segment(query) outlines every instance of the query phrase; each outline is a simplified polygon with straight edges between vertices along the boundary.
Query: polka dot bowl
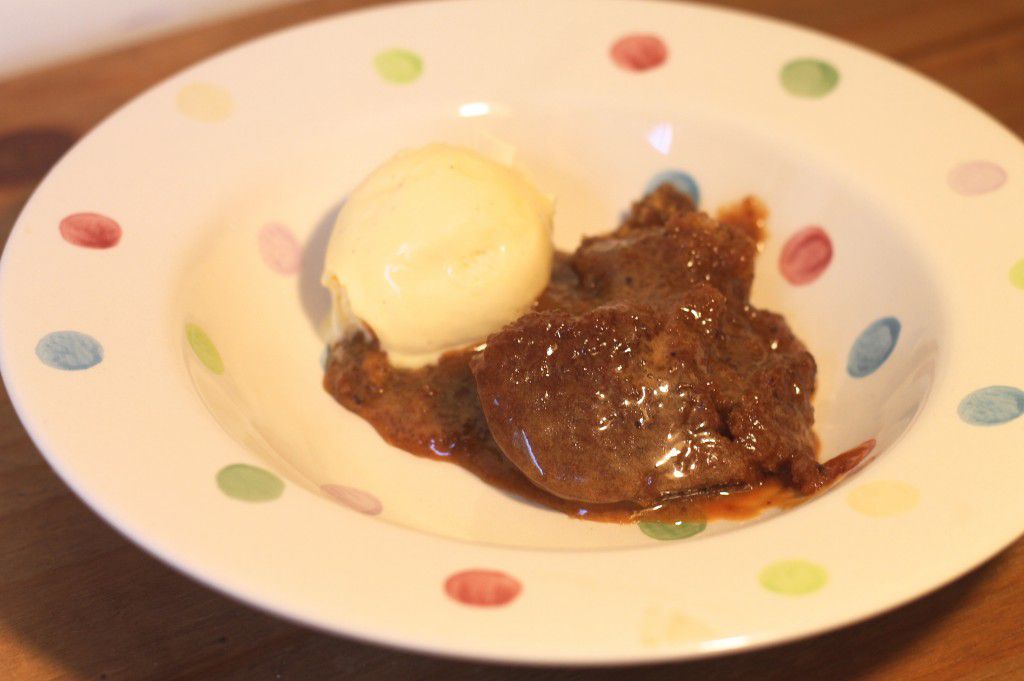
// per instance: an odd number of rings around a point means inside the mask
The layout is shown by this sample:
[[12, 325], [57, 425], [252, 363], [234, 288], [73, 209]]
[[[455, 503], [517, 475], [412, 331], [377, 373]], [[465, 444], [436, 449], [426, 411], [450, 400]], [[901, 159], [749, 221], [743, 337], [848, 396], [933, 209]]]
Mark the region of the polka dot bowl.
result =
[[[429, 3], [339, 16], [262, 39], [180, 73], [140, 97], [103, 123], [60, 162], [23, 211], [0, 264], [0, 361], [9, 391], [26, 428], [59, 474], [95, 509], [134, 541], [183, 571], [241, 600], [327, 630], [419, 650], [496, 660], [596, 664], [696, 657], [786, 641], [871, 616], [942, 585], [1000, 550], [1024, 530], [1019, 445], [1024, 379], [1016, 354], [1024, 256], [1017, 233], [1024, 210], [1024, 146], [980, 112], [916, 75], [848, 45], [778, 23], [700, 7], [660, 2]], [[749, 522], [609, 525], [570, 519], [506, 496], [453, 466], [416, 458], [385, 445], [368, 425], [341, 409], [320, 389], [327, 297], [318, 284], [320, 261], [337, 208], [363, 175], [395, 150], [436, 140], [469, 145], [518, 165], [558, 199], [555, 240], [562, 249], [613, 226], [621, 211], [655, 181], [672, 181], [709, 211], [752, 192], [770, 206], [769, 233], [758, 265], [754, 303], [783, 312], [819, 361], [817, 417], [823, 457], [859, 446], [871, 451], [868, 462], [823, 496], [783, 513]]]

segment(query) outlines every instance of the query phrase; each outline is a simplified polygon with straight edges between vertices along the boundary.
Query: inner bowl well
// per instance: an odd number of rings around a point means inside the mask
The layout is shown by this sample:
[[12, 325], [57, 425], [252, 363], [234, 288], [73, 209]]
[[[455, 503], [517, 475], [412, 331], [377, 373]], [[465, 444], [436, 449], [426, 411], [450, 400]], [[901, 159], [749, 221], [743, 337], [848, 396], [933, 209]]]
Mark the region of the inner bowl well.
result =
[[[223, 372], [215, 373], [199, 360], [182, 333], [183, 354], [196, 389], [218, 423], [271, 468], [320, 495], [328, 505], [340, 486], [382, 521], [469, 542], [536, 548], [604, 548], [650, 544], [651, 540], [632, 526], [578, 521], [505, 495], [458, 467], [423, 459], [386, 445], [368, 424], [340, 407], [321, 387], [327, 295], [318, 284], [327, 237], [343, 197], [366, 173], [401, 148], [439, 141], [468, 145], [500, 156], [512, 156], [541, 190], [557, 197], [555, 245], [571, 251], [583, 235], [608, 232], [653, 178], [666, 171], [683, 171], [697, 181], [702, 207], [709, 212], [752, 193], [769, 205], [768, 236], [758, 262], [753, 304], [782, 313], [819, 362], [816, 419], [823, 460], [872, 439], [876, 441], [873, 456], [884, 455], [908, 428], [926, 400], [934, 375], [942, 323], [934, 281], [892, 211], [865, 187], [850, 179], [839, 162], [815, 155], [795, 140], [763, 132], [734, 118], [695, 110], [653, 111], [616, 103], [570, 104], [504, 101], [452, 102], [406, 112], [391, 112], [372, 135], [358, 123], [325, 134], [314, 125], [287, 138], [271, 134], [245, 176], [234, 177], [184, 265], [177, 310], [182, 325], [203, 330], [223, 357]], [[789, 237], [811, 226], [821, 227], [832, 245], [832, 261], [815, 280], [793, 285], [780, 272], [780, 259]], [[705, 536], [748, 524], [721, 521], [710, 524]], [[788, 512], [813, 512], [813, 501]]]

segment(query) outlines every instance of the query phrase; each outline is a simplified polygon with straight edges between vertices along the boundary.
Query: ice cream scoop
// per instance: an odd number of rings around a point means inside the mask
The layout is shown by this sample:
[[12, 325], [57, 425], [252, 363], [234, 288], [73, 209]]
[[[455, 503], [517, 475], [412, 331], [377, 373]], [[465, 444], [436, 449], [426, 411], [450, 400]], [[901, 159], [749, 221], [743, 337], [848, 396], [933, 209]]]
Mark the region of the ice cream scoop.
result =
[[349, 196], [338, 216], [326, 254], [322, 283], [332, 292], [335, 333], [339, 336], [372, 329], [393, 366], [416, 367], [434, 362], [444, 352], [484, 341], [485, 337], [523, 314], [549, 282], [552, 260], [552, 199], [538, 191], [519, 171], [464, 148], [440, 143], [399, 153], [370, 174]]

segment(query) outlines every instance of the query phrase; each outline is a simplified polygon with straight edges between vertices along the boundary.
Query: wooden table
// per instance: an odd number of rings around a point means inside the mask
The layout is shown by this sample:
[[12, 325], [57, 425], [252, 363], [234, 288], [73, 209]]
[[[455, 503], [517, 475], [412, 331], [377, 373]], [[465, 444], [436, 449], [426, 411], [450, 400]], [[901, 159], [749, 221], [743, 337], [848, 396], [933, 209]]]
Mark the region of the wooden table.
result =
[[[923, 600], [865, 623], [799, 643], [718, 660], [626, 670], [527, 669], [464, 663], [403, 653], [316, 633], [256, 612], [203, 588], [159, 563], [123, 539], [74, 497], [45, 464], [13, 413], [6, 393], [0, 396], [0, 679], [317, 679], [321, 678], [534, 679], [831, 679], [1024, 679], [1024, 542], [1020, 541], [978, 570]], [[311, 0], [227, 21], [0, 82], [0, 231], [5, 238], [30, 192], [60, 154], [109, 112], [143, 89], [192, 62], [244, 40], [307, 19], [374, 3], [355, 0]], [[719, 3], [788, 19], [846, 38], [906, 63], [964, 95], [1020, 135], [1024, 133], [1024, 0], [730, 0]]]

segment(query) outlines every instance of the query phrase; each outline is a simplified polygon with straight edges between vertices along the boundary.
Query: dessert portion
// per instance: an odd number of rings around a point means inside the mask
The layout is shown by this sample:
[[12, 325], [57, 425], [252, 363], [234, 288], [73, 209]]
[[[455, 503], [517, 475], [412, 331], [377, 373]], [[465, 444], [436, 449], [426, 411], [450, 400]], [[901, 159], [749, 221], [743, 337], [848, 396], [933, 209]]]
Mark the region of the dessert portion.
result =
[[[746, 515], [768, 502], [814, 493], [857, 463], [859, 454], [839, 456], [824, 465], [817, 462], [812, 407], [816, 362], [778, 314], [754, 308], [749, 301], [762, 218], [757, 201], [748, 198], [720, 222], [696, 210], [689, 198], [667, 184], [637, 202], [615, 232], [584, 240], [573, 254], [557, 253], [529, 308], [491, 328], [485, 343], [449, 351], [417, 368], [400, 367], [371, 320], [364, 318], [366, 333], [346, 335], [334, 345], [323, 385], [342, 405], [371, 422], [387, 441], [412, 453], [458, 463], [493, 485], [566, 513], [604, 520], [680, 520], [709, 515]], [[440, 299], [433, 304], [449, 315], [469, 314]]]
[[694, 209], [687, 198], [666, 184], [637, 204], [620, 228], [611, 234], [585, 240], [567, 262], [569, 273], [555, 280], [532, 311], [488, 338], [487, 346], [470, 361], [487, 426], [502, 451], [532, 483], [557, 496], [590, 504], [626, 502], [642, 507], [655, 505], [664, 498], [754, 487], [773, 475], [805, 494], [824, 484], [830, 474], [816, 462], [812, 405], [816, 368], [813, 358], [778, 315], [754, 308], [749, 302], [757, 244], [756, 225], [740, 222], [719, 223]]
[[487, 335], [526, 312], [549, 281], [553, 249], [551, 241], [553, 201], [536, 190], [519, 172], [466, 149], [434, 143], [419, 149], [402, 152], [375, 171], [348, 196], [336, 222], [326, 255], [323, 282], [332, 293], [334, 330], [339, 339], [370, 329], [394, 366], [416, 367], [435, 362], [443, 352], [483, 341]]

